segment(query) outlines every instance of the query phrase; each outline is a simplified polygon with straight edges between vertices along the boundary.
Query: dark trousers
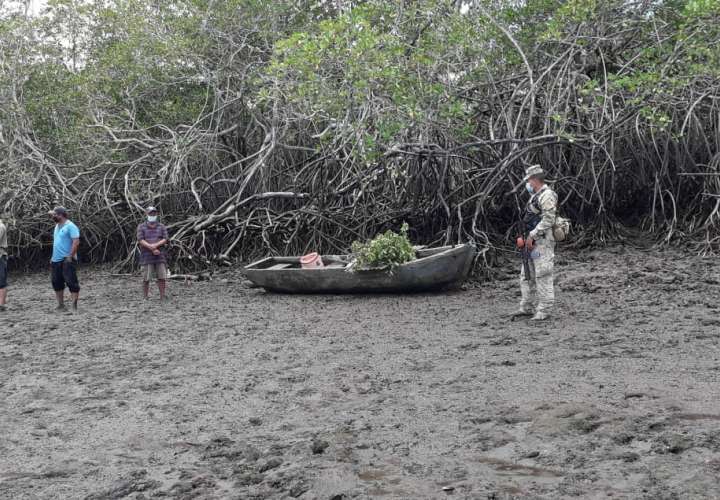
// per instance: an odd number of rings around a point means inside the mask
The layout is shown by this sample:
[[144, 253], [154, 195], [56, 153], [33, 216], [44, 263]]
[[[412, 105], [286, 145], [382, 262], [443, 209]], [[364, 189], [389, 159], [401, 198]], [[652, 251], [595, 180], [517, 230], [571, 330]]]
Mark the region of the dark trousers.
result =
[[60, 262], [52, 262], [52, 269], [51, 278], [53, 289], [57, 292], [64, 291], [65, 287], [67, 286], [71, 293], [79, 293], [80, 289], [75, 262], [69, 262], [64, 261]]
[[7, 269], [7, 256], [2, 255], [4, 256], [0, 256], [0, 289], [7, 288], [7, 276], [8, 278]]

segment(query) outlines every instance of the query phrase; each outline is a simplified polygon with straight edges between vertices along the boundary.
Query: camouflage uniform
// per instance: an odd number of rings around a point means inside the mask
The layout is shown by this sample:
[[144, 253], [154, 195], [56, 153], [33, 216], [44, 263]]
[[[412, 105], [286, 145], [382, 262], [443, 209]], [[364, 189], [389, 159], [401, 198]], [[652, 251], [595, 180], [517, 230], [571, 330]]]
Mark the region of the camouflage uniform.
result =
[[527, 205], [525, 220], [529, 233], [529, 237], [535, 241], [530, 257], [529, 267], [531, 275], [530, 280], [525, 279], [524, 265], [521, 269], [521, 290], [522, 298], [520, 307], [521, 311], [529, 313], [533, 310], [533, 303], [537, 298], [537, 305], [535, 312], [537, 316], [547, 316], [554, 305], [554, 280], [553, 269], [554, 265], [555, 243], [552, 228], [556, 219], [558, 195], [546, 184], [540, 191], [532, 195]]

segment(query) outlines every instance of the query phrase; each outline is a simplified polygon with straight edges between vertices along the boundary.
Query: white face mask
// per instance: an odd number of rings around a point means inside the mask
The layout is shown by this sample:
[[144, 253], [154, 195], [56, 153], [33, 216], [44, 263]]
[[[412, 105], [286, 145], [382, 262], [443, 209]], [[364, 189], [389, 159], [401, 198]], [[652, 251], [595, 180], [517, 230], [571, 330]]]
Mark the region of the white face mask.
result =
[[147, 216], [147, 218], [148, 222], [153, 223], [157, 222], [158, 218], [158, 216], [154, 215], [152, 216]]
[[528, 181], [525, 186], [526, 186], [526, 190], [531, 194], [535, 193], [534, 192], [534, 190], [532, 186]]

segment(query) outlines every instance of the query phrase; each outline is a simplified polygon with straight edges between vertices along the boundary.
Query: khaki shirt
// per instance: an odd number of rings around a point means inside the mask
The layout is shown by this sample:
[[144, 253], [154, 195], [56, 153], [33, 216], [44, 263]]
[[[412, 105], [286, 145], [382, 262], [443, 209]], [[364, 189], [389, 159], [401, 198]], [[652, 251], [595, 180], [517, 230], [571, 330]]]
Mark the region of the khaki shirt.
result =
[[537, 226], [528, 234], [531, 238], [536, 239], [540, 236], [547, 236], [546, 232], [552, 236], [552, 228], [556, 221], [557, 213], [558, 196], [550, 187], [546, 185], [539, 192], [534, 194], [528, 203], [528, 209], [534, 213], [540, 215], [541, 219]]
[[7, 240], [7, 228], [4, 223], [0, 219], [0, 256], [7, 256], [7, 249], [8, 245]]

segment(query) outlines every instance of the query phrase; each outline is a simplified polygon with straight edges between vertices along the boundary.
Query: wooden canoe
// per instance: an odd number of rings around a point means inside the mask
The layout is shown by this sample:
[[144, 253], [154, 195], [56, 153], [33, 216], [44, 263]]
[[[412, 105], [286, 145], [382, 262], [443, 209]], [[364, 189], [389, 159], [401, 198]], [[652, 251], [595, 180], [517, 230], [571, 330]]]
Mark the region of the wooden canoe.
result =
[[248, 279], [258, 286], [273, 292], [292, 293], [393, 293], [414, 292], [458, 288], [469, 274], [476, 252], [473, 244], [462, 245], [416, 250], [417, 259], [399, 266], [392, 271], [379, 269], [367, 270], [347, 270], [352, 260], [350, 255], [328, 255], [322, 256], [325, 267], [313, 269], [301, 269], [300, 264], [300, 257], [269, 257], [253, 263], [245, 267], [245, 272]]

